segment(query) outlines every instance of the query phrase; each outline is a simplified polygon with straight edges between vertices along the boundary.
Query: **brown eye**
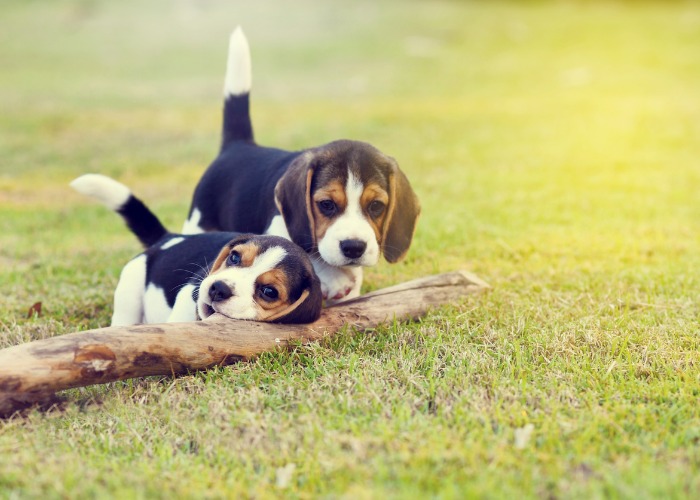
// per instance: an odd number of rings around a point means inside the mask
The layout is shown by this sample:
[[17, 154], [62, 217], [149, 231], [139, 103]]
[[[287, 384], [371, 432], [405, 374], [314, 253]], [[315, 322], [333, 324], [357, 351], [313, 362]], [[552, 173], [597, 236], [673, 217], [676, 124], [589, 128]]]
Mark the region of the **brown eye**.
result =
[[317, 205], [318, 205], [319, 209], [324, 216], [329, 217], [333, 216], [337, 211], [337, 205], [332, 200], [328, 199], [319, 201]]
[[268, 301], [272, 301], [276, 300], [279, 296], [278, 291], [273, 287], [268, 285], [264, 285], [259, 288], [259, 293], [262, 298]]
[[383, 214], [386, 207], [384, 203], [378, 200], [374, 200], [369, 204], [368, 209], [369, 214], [373, 218], [377, 218]]

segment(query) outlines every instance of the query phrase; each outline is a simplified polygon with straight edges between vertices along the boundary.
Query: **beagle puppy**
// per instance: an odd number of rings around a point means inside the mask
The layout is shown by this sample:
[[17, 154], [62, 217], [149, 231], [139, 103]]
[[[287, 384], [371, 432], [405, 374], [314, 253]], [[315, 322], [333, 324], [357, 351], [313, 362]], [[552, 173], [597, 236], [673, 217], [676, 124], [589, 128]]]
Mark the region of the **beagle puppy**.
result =
[[103, 175], [87, 174], [74, 180], [70, 185], [79, 192], [95, 198], [122, 216], [129, 227], [147, 249], [125, 265], [115, 292], [112, 325], [129, 325], [141, 323], [183, 322], [210, 318], [215, 312], [230, 318], [283, 323], [309, 323], [319, 318], [322, 303], [320, 283], [305, 252], [287, 239], [275, 236], [216, 232], [194, 235], [173, 234], [166, 230], [155, 215], [124, 185]]
[[420, 212], [420, 204], [408, 180], [394, 159], [367, 143], [349, 140], [339, 140], [318, 147], [293, 152], [255, 145], [249, 111], [249, 94], [251, 86], [251, 69], [248, 43], [241, 29], [237, 28], [231, 35], [224, 92], [223, 129], [222, 145], [218, 156], [208, 168], [195, 189], [188, 218], [182, 232], [188, 234], [220, 230], [271, 234], [291, 239], [308, 253], [321, 282], [324, 298], [334, 300], [359, 296], [362, 279], [362, 266], [374, 266], [382, 254], [389, 263], [400, 261], [408, 251]]

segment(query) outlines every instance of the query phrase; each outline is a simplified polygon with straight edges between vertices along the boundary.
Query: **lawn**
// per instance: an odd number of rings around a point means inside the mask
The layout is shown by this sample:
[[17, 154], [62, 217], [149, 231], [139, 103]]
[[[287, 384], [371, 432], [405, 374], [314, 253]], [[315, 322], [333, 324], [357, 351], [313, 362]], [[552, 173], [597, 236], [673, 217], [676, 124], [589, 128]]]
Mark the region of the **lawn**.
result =
[[[241, 23], [250, 39], [253, 59], [253, 121], [259, 143], [290, 149], [308, 147], [339, 138], [365, 139], [397, 159], [422, 200], [423, 214], [407, 260], [366, 270], [365, 291], [434, 273], [466, 268], [491, 284], [491, 291], [432, 312], [420, 322], [392, 325], [364, 333], [349, 330], [323, 342], [260, 357], [256, 362], [174, 378], [149, 378], [67, 391], [63, 409], [0, 422], [0, 498], [53, 497], [399, 497], [697, 497], [700, 493], [700, 274], [700, 4], [692, 2], [576, 2], [304, 0], [289, 2], [55, 0], [51, 2], [8, 0], [0, 5], [0, 347], [109, 324], [112, 293], [122, 266], [140, 247], [116, 215], [71, 191], [67, 182], [85, 172], [101, 172], [128, 184], [175, 231], [184, 222], [193, 187], [218, 149], [223, 78], [228, 32]], [[29, 306], [41, 301], [42, 315], [28, 318]]]

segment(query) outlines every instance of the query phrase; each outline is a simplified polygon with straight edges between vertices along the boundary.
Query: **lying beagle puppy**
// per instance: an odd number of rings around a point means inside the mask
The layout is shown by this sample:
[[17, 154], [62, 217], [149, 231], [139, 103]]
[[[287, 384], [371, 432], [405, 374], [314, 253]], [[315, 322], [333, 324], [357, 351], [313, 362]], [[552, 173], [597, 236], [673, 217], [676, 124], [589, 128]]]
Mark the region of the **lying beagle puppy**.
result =
[[79, 192], [97, 199], [120, 215], [145, 247], [145, 251], [130, 261], [123, 269], [115, 292], [112, 325], [130, 325], [140, 323], [182, 322], [208, 318], [215, 312], [231, 318], [284, 323], [309, 323], [319, 318], [322, 303], [320, 283], [305, 252], [287, 239], [275, 236], [215, 232], [196, 235], [181, 235], [168, 232], [153, 213], [121, 183], [100, 174], [86, 174], [74, 180], [70, 185]]
[[249, 94], [251, 86], [250, 56], [248, 44], [242, 29], [238, 28], [231, 34], [224, 93], [223, 134], [221, 150], [196, 187], [188, 217], [182, 232], [190, 234], [216, 230], [239, 231], [272, 234], [291, 239], [311, 255], [314, 267], [321, 281], [324, 298], [335, 300], [359, 296], [362, 279], [362, 266], [376, 265], [381, 253], [390, 264], [404, 257], [411, 243], [420, 209], [419, 202], [408, 180], [393, 159], [367, 143], [341, 139], [319, 147], [292, 152], [255, 145], [249, 111]]

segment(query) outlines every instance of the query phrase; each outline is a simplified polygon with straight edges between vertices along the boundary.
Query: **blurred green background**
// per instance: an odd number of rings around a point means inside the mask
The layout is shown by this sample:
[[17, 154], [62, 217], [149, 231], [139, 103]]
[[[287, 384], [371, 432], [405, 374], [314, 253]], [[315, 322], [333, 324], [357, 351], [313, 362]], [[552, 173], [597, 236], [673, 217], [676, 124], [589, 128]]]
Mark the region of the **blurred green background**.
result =
[[[153, 379], [71, 391], [64, 411], [0, 424], [0, 497], [52, 495], [203, 496], [441, 496], [694, 496], [698, 493], [700, 361], [698, 335], [700, 132], [700, 3], [689, 1], [333, 1], [59, 1], [2, 1], [0, 11], [0, 347], [108, 324], [119, 269], [140, 247], [116, 215], [70, 191], [68, 181], [85, 172], [103, 172], [129, 185], [174, 230], [181, 229], [195, 184], [218, 150], [222, 91], [229, 31], [242, 24], [251, 44], [253, 67], [252, 115], [258, 143], [288, 149], [307, 148], [342, 137], [368, 141], [397, 159], [422, 200], [423, 213], [409, 257], [399, 265], [383, 264], [366, 272], [365, 291], [436, 272], [467, 268], [492, 284], [492, 292], [437, 311], [418, 323], [389, 328], [265, 357], [250, 365], [170, 380]], [[290, 483], [280, 487], [278, 472], [294, 462]], [[42, 317], [27, 318], [27, 309], [37, 300], [44, 304]]]

